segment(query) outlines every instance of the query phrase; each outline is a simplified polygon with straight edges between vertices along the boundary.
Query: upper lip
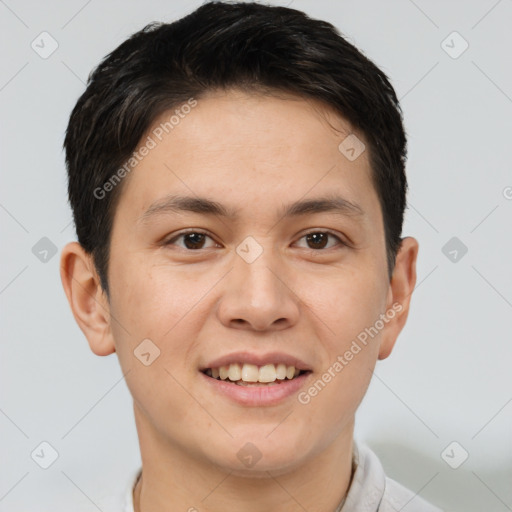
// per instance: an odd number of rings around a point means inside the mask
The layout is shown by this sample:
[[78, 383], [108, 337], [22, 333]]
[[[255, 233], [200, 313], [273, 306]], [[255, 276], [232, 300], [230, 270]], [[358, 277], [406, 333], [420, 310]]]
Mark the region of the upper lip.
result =
[[288, 366], [293, 366], [297, 369], [305, 371], [311, 371], [311, 367], [297, 357], [280, 352], [272, 352], [261, 354], [254, 352], [240, 351], [242, 352], [235, 352], [222, 356], [207, 363], [201, 367], [201, 372], [209, 368], [219, 368], [222, 366], [228, 366], [235, 363], [244, 363], [253, 364], [259, 366], [263, 366], [267, 364], [284, 364]]

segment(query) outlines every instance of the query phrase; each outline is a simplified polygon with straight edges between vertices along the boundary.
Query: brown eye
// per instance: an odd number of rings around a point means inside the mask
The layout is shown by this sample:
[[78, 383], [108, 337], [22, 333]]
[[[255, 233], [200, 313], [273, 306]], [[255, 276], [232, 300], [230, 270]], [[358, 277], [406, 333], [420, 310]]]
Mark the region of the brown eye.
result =
[[328, 239], [328, 234], [324, 233], [311, 233], [306, 235], [306, 239], [309, 246], [313, 249], [323, 249], [327, 245]]
[[[165, 242], [165, 246], [170, 246], [175, 245], [183, 249], [188, 250], [196, 250], [205, 249], [213, 247], [217, 245], [210, 236], [205, 233], [200, 232], [196, 231], [191, 231], [182, 233]], [[209, 239], [210, 241], [210, 246], [206, 245]]]
[[338, 245], [341, 246], [347, 245], [337, 236], [332, 233], [328, 232], [317, 231], [315, 232], [311, 232], [305, 235], [301, 238], [299, 242], [305, 239], [305, 244], [299, 244], [304, 248], [316, 250], [329, 249]]
[[189, 233], [185, 235], [184, 236], [184, 245], [189, 249], [198, 249], [202, 248], [203, 245], [206, 237], [204, 234], [200, 233]]

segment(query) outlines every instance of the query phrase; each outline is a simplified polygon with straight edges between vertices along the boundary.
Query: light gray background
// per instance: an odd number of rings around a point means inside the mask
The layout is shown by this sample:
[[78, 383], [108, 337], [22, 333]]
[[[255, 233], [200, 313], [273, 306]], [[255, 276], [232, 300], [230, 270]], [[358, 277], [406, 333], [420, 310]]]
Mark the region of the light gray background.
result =
[[[510, 157], [512, 98], [512, 1], [342, 0], [293, 0], [291, 6], [333, 23], [389, 75], [402, 102], [409, 139], [408, 171], [410, 191], [404, 234], [416, 236], [420, 243], [418, 281], [407, 326], [388, 361], [379, 362], [368, 393], [358, 414], [356, 436], [377, 451], [389, 475], [449, 511], [512, 511], [512, 340], [512, 240], [512, 177]], [[66, 179], [61, 148], [67, 120], [91, 69], [126, 37], [152, 20], [173, 21], [202, 3], [193, 1], [0, 1], [2, 64], [0, 71], [1, 161], [0, 218], [2, 239], [0, 281], [1, 320], [0, 457], [0, 511], [92, 511], [105, 491], [125, 486], [128, 475], [140, 463], [130, 398], [114, 355], [103, 359], [93, 355], [70, 313], [58, 276], [59, 259], [31, 249], [44, 236], [59, 249], [75, 236], [66, 197]], [[58, 450], [59, 458], [45, 471], [29, 455], [44, 440]], [[60, 46], [45, 60], [30, 47], [43, 30], [49, 32]], [[441, 250], [454, 235], [469, 248], [466, 254], [453, 263]], [[458, 443], [446, 458], [453, 464], [467, 451], [470, 457], [456, 470], [445, 462], [440, 453], [454, 441]], [[450, 34], [456, 30], [470, 46], [457, 58], [451, 57], [463, 49], [463, 40]]]

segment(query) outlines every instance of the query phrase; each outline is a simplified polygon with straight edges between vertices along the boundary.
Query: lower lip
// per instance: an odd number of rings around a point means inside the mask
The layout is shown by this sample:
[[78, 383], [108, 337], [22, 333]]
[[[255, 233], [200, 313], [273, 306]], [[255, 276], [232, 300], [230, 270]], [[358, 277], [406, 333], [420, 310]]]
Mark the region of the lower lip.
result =
[[214, 379], [201, 372], [202, 378], [206, 380], [206, 384], [212, 387], [213, 390], [244, 406], [269, 406], [278, 404], [293, 395], [297, 394], [300, 389], [311, 374], [310, 372], [302, 374], [290, 380], [284, 380], [279, 384], [273, 385], [248, 387], [235, 384], [226, 381]]

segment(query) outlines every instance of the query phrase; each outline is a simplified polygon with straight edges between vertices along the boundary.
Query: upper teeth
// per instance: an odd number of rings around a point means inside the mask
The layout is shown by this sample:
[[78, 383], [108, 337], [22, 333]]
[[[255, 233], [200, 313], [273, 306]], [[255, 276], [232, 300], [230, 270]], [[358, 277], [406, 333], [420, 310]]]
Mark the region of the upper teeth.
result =
[[276, 380], [292, 379], [301, 372], [293, 366], [288, 366], [284, 364], [268, 364], [258, 367], [257, 365], [245, 363], [245, 364], [234, 363], [229, 365], [209, 369], [205, 372], [213, 378], [219, 378], [223, 380], [229, 379], [231, 381], [257, 382], [266, 383], [274, 382]]

